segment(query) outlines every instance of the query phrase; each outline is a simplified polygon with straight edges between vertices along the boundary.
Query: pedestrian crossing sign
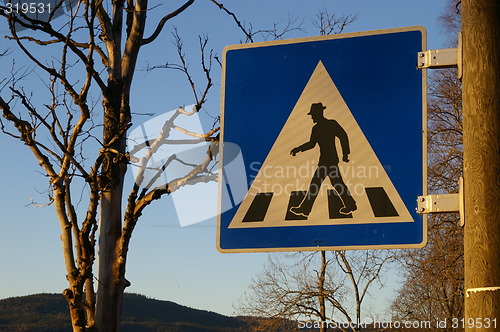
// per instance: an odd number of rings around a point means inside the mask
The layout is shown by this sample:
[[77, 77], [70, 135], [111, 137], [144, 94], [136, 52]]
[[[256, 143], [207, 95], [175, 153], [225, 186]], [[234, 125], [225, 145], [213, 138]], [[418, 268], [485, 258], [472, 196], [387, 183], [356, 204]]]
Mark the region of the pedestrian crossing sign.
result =
[[[423, 176], [425, 169], [425, 74], [416, 68], [415, 55], [425, 49], [425, 31], [421, 26], [399, 29], [230, 46], [224, 50], [221, 122], [222, 165], [228, 163], [224, 159], [224, 144], [237, 144], [242, 153], [247, 175], [246, 195], [235, 203], [233, 208], [218, 215], [218, 249], [222, 252], [283, 251], [422, 247], [426, 241], [426, 219], [414, 212], [415, 198], [425, 192], [426, 185]], [[233, 188], [226, 184], [223, 166], [220, 173], [220, 206], [227, 204]], [[374, 54], [388, 54], [391, 58], [388, 65], [378, 65]]]

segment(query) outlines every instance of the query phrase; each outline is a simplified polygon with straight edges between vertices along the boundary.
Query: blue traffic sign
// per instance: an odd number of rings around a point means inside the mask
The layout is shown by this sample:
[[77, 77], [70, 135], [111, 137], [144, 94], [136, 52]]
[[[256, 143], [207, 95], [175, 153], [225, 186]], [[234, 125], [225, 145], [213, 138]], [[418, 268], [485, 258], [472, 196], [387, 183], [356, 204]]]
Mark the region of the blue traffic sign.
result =
[[[416, 67], [416, 55], [425, 49], [425, 30], [421, 26], [377, 31], [229, 46], [224, 50], [221, 121], [222, 154], [219, 187], [221, 212], [218, 217], [217, 246], [220, 252], [288, 251], [422, 247], [426, 242], [426, 217], [415, 213], [415, 198], [427, 192], [424, 174], [426, 163], [426, 87], [425, 72]], [[234, 146], [239, 147], [246, 173], [244, 188], [235, 188], [228, 179]]]

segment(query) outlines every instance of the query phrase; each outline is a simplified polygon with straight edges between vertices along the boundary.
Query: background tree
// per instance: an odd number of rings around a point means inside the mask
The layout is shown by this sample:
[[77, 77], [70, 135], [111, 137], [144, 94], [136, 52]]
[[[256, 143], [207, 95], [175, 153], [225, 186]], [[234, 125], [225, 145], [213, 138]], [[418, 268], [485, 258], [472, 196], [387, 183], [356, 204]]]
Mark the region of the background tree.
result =
[[[428, 240], [427, 246], [421, 249], [404, 251], [401, 257], [404, 268], [404, 283], [392, 307], [395, 319], [427, 320], [462, 318], [464, 313], [464, 297], [463, 280], [464, 276], [463, 249], [463, 229], [458, 224], [458, 213], [429, 215]], [[456, 69], [431, 70], [430, 77], [428, 112], [428, 153], [429, 158], [428, 173], [429, 193], [434, 194], [458, 192], [458, 180], [462, 174], [463, 162], [461, 88]], [[450, 1], [446, 12], [442, 17], [443, 24], [449, 34], [456, 38], [460, 29], [459, 1]], [[456, 47], [456, 39], [452, 39], [447, 47]], [[449, 325], [448, 330], [454, 330]]]
[[392, 258], [390, 251], [365, 250], [367, 251], [340, 251], [271, 255], [263, 272], [257, 275], [249, 287], [250, 292], [244, 296], [237, 309], [242, 314], [257, 317], [252, 324], [256, 331], [280, 331], [285, 328], [296, 330], [299, 325], [290, 326], [289, 321], [312, 321], [319, 330], [324, 332], [335, 323], [346, 322], [352, 327], [352, 331], [358, 331], [358, 325], [361, 319], [362, 305], [368, 294], [368, 290], [376, 282], [381, 283], [383, 268]]

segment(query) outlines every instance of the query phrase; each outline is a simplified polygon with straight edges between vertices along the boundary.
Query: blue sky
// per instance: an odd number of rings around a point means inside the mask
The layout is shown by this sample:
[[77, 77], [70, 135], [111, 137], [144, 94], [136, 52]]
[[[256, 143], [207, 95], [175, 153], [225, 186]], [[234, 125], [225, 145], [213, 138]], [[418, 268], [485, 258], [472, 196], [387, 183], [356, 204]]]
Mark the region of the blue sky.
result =
[[[187, 306], [229, 314], [233, 314], [233, 306], [246, 290], [253, 277], [262, 270], [267, 253], [220, 254], [215, 247], [215, 219], [191, 226], [181, 228], [172, 211], [172, 204], [162, 200], [145, 211], [132, 238], [128, 259], [127, 278], [133, 285], [126, 291], [144, 294], [154, 298], [174, 301]], [[43, 191], [47, 188], [46, 180], [39, 172], [37, 164], [25, 146], [7, 136], [0, 135], [0, 152], [4, 157], [0, 174], [3, 189], [0, 193], [0, 262], [2, 269], [0, 279], [0, 298], [44, 292], [60, 292], [67, 286], [59, 238], [60, 230], [51, 207], [34, 207], [30, 205], [32, 199], [41, 205], [45, 203]], [[289, 15], [304, 17], [306, 32], [298, 31], [287, 36], [291, 38], [318, 35], [317, 29], [309, 23], [323, 7], [340, 15], [356, 14], [358, 20], [346, 27], [345, 32], [352, 32], [421, 25], [427, 29], [429, 49], [442, 48], [447, 38], [438, 20], [444, 9], [447, 1], [425, 0], [420, 1], [402, 0], [311, 0], [307, 1], [291, 0], [228, 1], [228, 7], [239, 15], [240, 20], [251, 24], [257, 29], [268, 29], [276, 22], [284, 22]], [[209, 47], [220, 55], [224, 46], [238, 43], [243, 37], [230, 18], [208, 1], [198, 1], [194, 6], [167, 26], [155, 44], [148, 45], [141, 50], [136, 77], [133, 105], [142, 112], [160, 114], [194, 101], [183, 77], [178, 72], [159, 70], [148, 74], [144, 69], [148, 66], [176, 61], [171, 32], [174, 25], [178, 28], [179, 34], [184, 37], [185, 51], [191, 57], [192, 69], [196, 70], [197, 35], [207, 33], [210, 39]], [[219, 114], [220, 74], [216, 73], [215, 84], [205, 111], [213, 117]], [[388, 280], [392, 285], [381, 293], [374, 305], [382, 313], [393, 294], [391, 290], [398, 286], [396, 280], [392, 275]], [[151, 27], [162, 12], [173, 8], [171, 3], [154, 8], [149, 17]], [[374, 66], [390, 66], [390, 59], [374, 56]], [[10, 62], [4, 61], [0, 66], [2, 72], [9, 70]], [[139, 117], [133, 123], [138, 124], [148, 119]], [[8, 43], [1, 40], [0, 51]], [[5, 26], [0, 26], [0, 32], [5, 32]], [[16, 62], [22, 63], [20, 56]]]

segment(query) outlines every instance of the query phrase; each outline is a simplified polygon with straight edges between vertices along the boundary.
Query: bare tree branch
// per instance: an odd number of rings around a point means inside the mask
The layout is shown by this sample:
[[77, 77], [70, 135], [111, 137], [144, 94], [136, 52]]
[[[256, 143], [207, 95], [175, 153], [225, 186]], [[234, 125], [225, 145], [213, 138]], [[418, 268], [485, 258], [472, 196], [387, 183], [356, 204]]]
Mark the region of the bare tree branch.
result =
[[222, 3], [216, 1], [216, 0], [212, 0], [210, 1], [219, 7], [219, 9], [220, 9], [227, 13], [228, 15], [232, 17], [234, 21], [243, 33], [245, 34], [246, 38], [246, 42], [254, 42], [253, 38], [253, 34], [248, 31], [238, 19], [235, 14], [227, 9]]
[[184, 5], [180, 7], [176, 10], [163, 17], [158, 24], [155, 30], [150, 37], [146, 38], [141, 41], [141, 45], [145, 45], [150, 43], [155, 40], [163, 29], [163, 28], [167, 21], [180, 14], [181, 13], [194, 3], [194, 0], [188, 0]]

